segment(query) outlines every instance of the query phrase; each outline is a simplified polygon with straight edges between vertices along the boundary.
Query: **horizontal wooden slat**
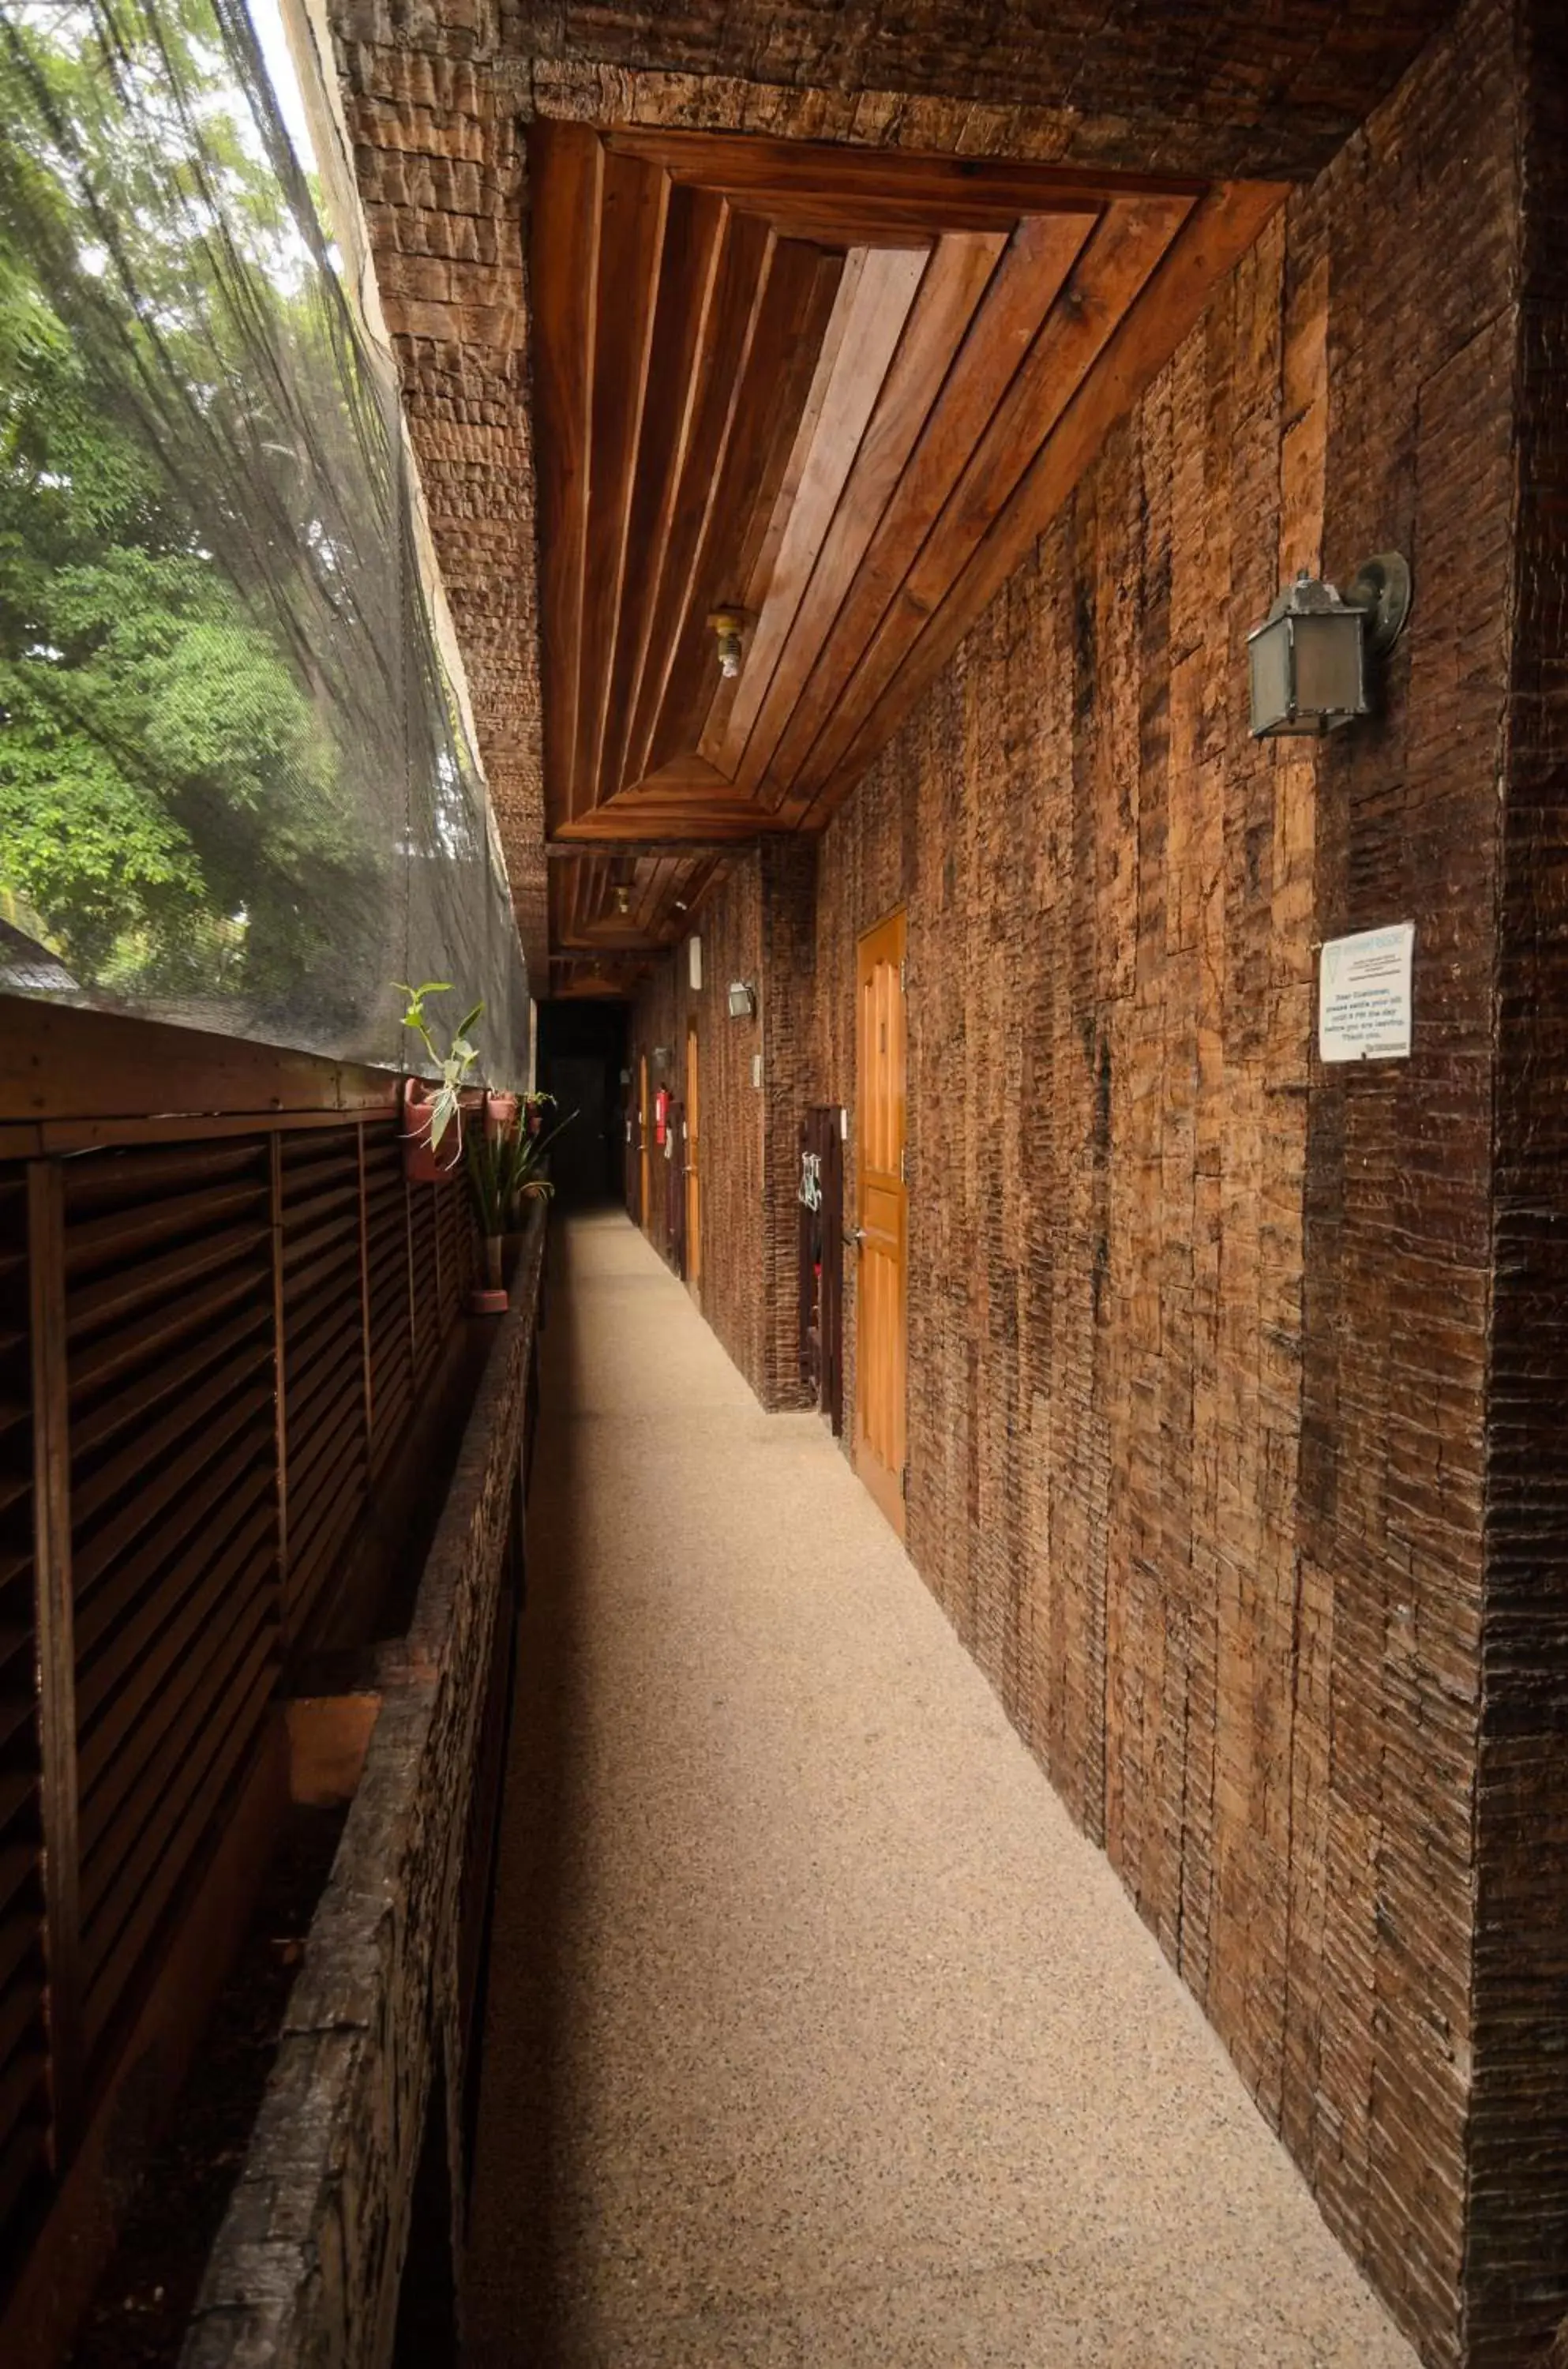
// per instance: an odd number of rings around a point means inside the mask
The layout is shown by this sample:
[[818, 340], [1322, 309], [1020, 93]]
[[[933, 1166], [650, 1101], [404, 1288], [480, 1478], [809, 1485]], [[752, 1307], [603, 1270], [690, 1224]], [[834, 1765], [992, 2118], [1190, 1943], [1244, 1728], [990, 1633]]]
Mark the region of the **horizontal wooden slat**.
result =
[[266, 1386], [254, 1383], [225, 1402], [208, 1409], [197, 1435], [180, 1453], [159, 1465], [114, 1516], [79, 1534], [74, 1551], [74, 1573], [78, 1599], [88, 1598], [98, 1579], [154, 1525], [159, 1525], [148, 1554], [155, 1559], [167, 1536], [159, 1519], [166, 1506], [178, 1502], [197, 1477], [209, 1471], [235, 1436], [251, 1447], [268, 1436], [258, 1421], [269, 1412], [272, 1393]]
[[81, 1904], [86, 1928], [118, 1881], [127, 1849], [161, 1823], [155, 1814], [166, 1803], [167, 1781], [211, 1723], [212, 1706], [259, 1641], [275, 1642], [275, 1627], [259, 1589], [224, 1600], [220, 1617], [208, 1624], [197, 1647], [177, 1665], [143, 1717], [136, 1723], [113, 1764], [113, 1785], [103, 1788], [97, 1802], [84, 1805], [81, 1825]]
[[73, 1337], [154, 1299], [161, 1301], [186, 1291], [216, 1270], [231, 1266], [246, 1268], [268, 1242], [269, 1229], [258, 1224], [222, 1229], [212, 1235], [203, 1235], [159, 1257], [112, 1272], [69, 1295], [68, 1331]]
[[[254, 1298], [212, 1329], [203, 1329], [190, 1347], [172, 1355], [166, 1350], [151, 1371], [142, 1370], [130, 1387], [104, 1399], [74, 1419], [71, 1435], [74, 1460], [91, 1458], [120, 1431], [146, 1419], [155, 1408], [171, 1399], [201, 1398], [212, 1385], [212, 1376], [228, 1368], [229, 1353], [246, 1344], [243, 1356], [231, 1361], [236, 1368], [246, 1356], [254, 1356], [259, 1364], [270, 1359], [270, 1310]], [[74, 1491], [77, 1506], [82, 1505], [81, 1482]]]
[[219, 1505], [232, 1513], [270, 1484], [269, 1448], [273, 1436], [270, 1425], [241, 1433], [225, 1456], [204, 1472], [198, 1486], [174, 1499], [155, 1538], [135, 1555], [111, 1568], [90, 1594], [77, 1598], [76, 1638], [79, 1661], [88, 1655], [103, 1637], [128, 1615], [142, 1590], [158, 1580], [166, 1570], [181, 1568], [185, 1559], [200, 1553], [212, 1533], [209, 1518]]
[[98, 1785], [120, 1743], [176, 1659], [186, 1653], [203, 1626], [231, 1593], [243, 1594], [250, 1587], [253, 1570], [265, 1577], [272, 1561], [272, 1511], [267, 1491], [252, 1491], [248, 1512], [242, 1499], [237, 1521], [219, 1551], [183, 1597], [143, 1607], [79, 1677], [77, 1694], [79, 1731], [79, 1785], [84, 1800]]
[[220, 1320], [226, 1322], [239, 1303], [253, 1312], [264, 1307], [270, 1316], [269, 1270], [255, 1261], [251, 1260], [202, 1278], [200, 1291], [153, 1305], [132, 1322], [74, 1348], [69, 1364], [74, 1424], [81, 1419], [77, 1411], [82, 1402], [133, 1369], [144, 1369], [194, 1334], [200, 1340]]
[[[176, 1820], [161, 1859], [155, 1856], [155, 1837], [147, 1838], [100, 1915], [100, 1928], [89, 1944], [96, 1971], [86, 1995], [85, 2023], [89, 2050], [97, 2051], [139, 1970], [142, 1955], [162, 1920], [197, 1848], [221, 1806], [222, 1793], [255, 1746], [271, 1688], [269, 1642], [263, 1635], [223, 1700], [215, 1706], [211, 1730], [220, 1739], [216, 1752], [202, 1765], [188, 1760], [167, 1796], [168, 1815]], [[112, 1920], [120, 1915], [127, 1920], [116, 1929]]]
[[252, 1212], [259, 1216], [266, 1207], [266, 1188], [242, 1174], [227, 1185], [166, 1198], [153, 1198], [86, 1220], [68, 1208], [65, 1266], [68, 1279], [101, 1265], [143, 1258], [150, 1243], [196, 1233], [206, 1235]]

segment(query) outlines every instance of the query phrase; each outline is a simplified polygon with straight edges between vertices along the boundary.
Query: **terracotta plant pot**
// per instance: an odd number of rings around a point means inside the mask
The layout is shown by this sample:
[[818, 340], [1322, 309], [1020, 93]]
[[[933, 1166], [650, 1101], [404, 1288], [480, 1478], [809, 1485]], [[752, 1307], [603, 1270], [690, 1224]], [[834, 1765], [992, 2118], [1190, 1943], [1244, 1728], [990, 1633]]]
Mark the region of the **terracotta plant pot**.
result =
[[430, 1147], [431, 1108], [434, 1098], [422, 1080], [406, 1078], [403, 1089], [403, 1143], [405, 1175], [409, 1184], [442, 1184], [460, 1171], [462, 1161], [462, 1110], [445, 1129], [439, 1149]]
[[509, 1297], [503, 1280], [503, 1237], [487, 1235], [485, 1240], [486, 1285], [471, 1292], [469, 1302], [470, 1312], [478, 1316], [504, 1315], [509, 1305]]
[[521, 1099], [516, 1093], [502, 1092], [486, 1092], [485, 1098], [485, 1123], [487, 1140], [496, 1142], [515, 1126]]

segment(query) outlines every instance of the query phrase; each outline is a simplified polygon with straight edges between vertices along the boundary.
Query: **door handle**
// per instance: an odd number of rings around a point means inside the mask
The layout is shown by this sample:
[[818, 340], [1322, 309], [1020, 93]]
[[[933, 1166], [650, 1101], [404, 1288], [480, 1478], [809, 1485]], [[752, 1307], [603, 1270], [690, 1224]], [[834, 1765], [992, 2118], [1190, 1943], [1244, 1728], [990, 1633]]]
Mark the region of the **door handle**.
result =
[[853, 1230], [844, 1230], [842, 1237], [845, 1245], [858, 1248], [867, 1237], [867, 1230], [864, 1227], [858, 1227]]

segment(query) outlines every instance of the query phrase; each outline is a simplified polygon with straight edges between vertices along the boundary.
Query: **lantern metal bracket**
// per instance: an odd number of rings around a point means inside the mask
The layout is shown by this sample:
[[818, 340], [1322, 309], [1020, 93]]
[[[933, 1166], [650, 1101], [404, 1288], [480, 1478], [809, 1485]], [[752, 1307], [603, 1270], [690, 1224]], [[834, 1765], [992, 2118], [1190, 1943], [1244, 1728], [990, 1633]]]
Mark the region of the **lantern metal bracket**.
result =
[[1376, 554], [1361, 565], [1341, 596], [1345, 605], [1360, 610], [1367, 617], [1366, 646], [1369, 652], [1381, 657], [1396, 643], [1408, 619], [1412, 597], [1412, 576], [1408, 562], [1396, 551]]

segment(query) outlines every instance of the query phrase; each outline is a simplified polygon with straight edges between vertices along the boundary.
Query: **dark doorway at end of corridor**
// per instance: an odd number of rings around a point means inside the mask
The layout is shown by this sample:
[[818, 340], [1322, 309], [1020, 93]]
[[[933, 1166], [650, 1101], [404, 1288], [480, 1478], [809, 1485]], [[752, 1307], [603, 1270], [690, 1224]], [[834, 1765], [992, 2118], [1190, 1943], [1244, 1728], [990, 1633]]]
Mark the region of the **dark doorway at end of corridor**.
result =
[[588, 1001], [562, 1000], [540, 1005], [537, 1068], [539, 1087], [555, 1096], [560, 1115], [578, 1114], [556, 1139], [552, 1155], [552, 1173], [561, 1204], [579, 1207], [621, 1197], [624, 1124], [628, 1092], [623, 1075], [627, 1060], [627, 1007], [621, 1000]]

